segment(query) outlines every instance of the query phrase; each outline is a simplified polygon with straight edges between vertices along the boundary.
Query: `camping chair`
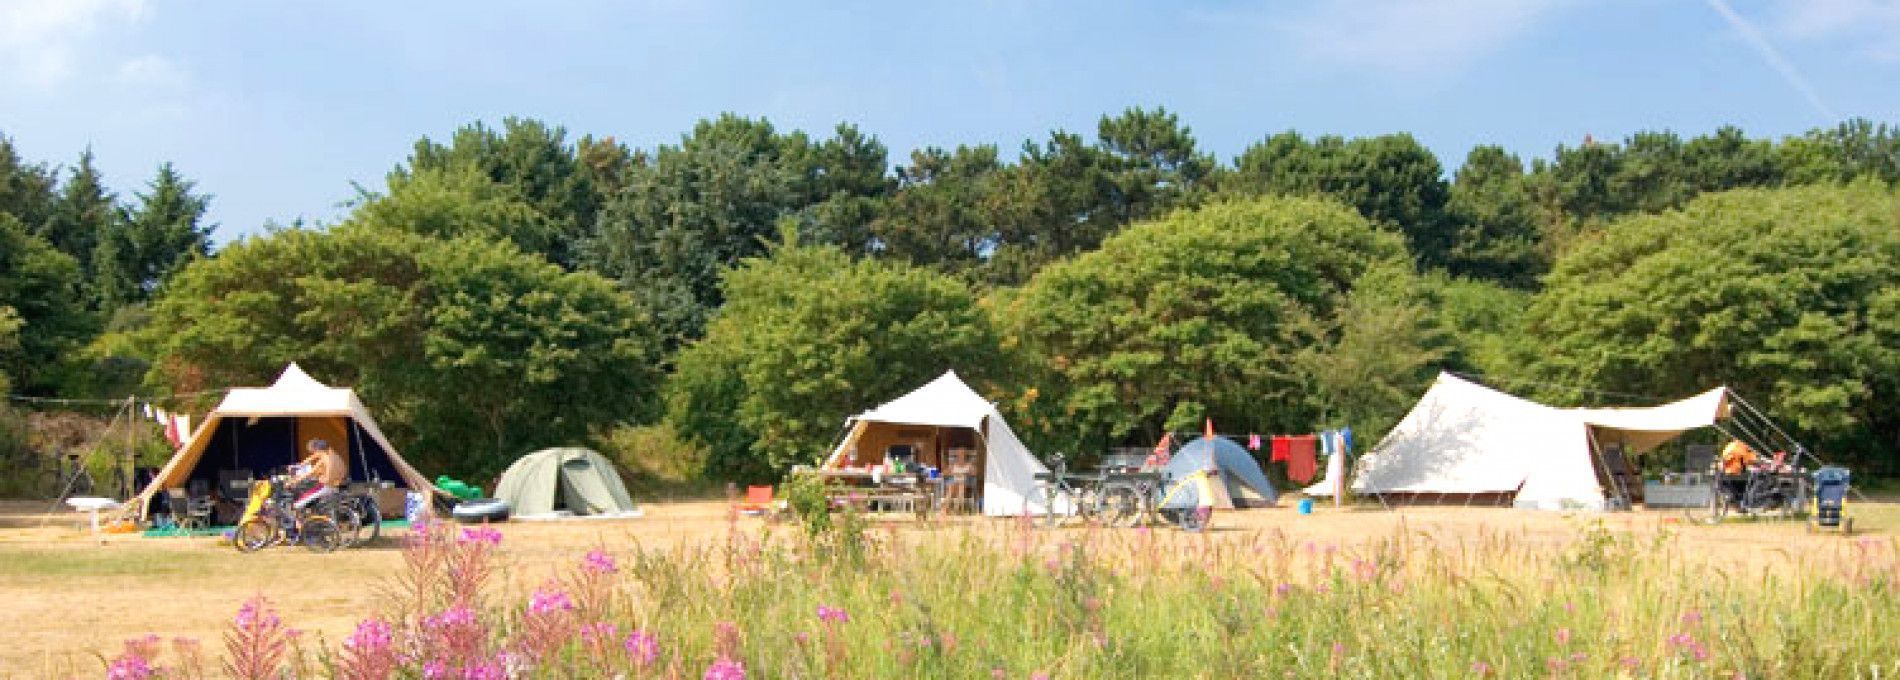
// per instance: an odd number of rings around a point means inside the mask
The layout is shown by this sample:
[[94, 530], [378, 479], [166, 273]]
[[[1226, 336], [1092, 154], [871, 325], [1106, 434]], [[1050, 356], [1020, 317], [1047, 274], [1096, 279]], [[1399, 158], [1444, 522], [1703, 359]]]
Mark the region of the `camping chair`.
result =
[[744, 500], [738, 506], [739, 512], [750, 515], [761, 515], [771, 512], [774, 500], [774, 487], [768, 486], [748, 486]]
[[1685, 461], [1684, 470], [1686, 482], [1690, 484], [1702, 484], [1702, 476], [1708, 474], [1712, 471], [1716, 457], [1717, 447], [1713, 445], [1703, 444], [1694, 444], [1685, 447]]
[[168, 508], [175, 523], [182, 530], [204, 529], [209, 528], [212, 511], [212, 501], [208, 498], [193, 498], [184, 489], [172, 488], [166, 490]]

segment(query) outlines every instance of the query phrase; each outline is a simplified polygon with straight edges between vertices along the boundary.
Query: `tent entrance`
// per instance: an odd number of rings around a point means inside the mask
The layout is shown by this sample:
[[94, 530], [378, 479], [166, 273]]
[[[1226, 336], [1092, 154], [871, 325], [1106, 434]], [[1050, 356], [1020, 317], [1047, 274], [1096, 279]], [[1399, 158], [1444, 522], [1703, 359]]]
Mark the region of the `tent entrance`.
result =
[[987, 461], [986, 448], [979, 433], [974, 428], [858, 421], [840, 445], [831, 467], [841, 469], [878, 467], [896, 456], [907, 457], [912, 464], [940, 469], [944, 480], [946, 498], [968, 500], [972, 509], [981, 507]]

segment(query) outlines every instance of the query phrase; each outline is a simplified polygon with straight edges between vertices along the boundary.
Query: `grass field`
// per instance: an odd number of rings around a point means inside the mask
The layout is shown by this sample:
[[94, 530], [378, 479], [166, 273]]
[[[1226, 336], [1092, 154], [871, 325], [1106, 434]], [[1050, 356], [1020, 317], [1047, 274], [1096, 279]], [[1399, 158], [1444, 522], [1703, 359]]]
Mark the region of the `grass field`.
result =
[[[1716, 527], [1689, 526], [1675, 513], [1568, 514], [1473, 508], [1322, 508], [1306, 517], [1287, 508], [1223, 512], [1205, 535], [1153, 530], [1033, 529], [1014, 519], [872, 523], [859, 550], [840, 550], [840, 539], [805, 540], [795, 526], [729, 519], [723, 503], [648, 504], [646, 518], [628, 521], [505, 525], [475, 602], [491, 653], [555, 641], [536, 667], [540, 677], [566, 677], [617, 664], [623, 672], [698, 677], [721, 658], [744, 664], [752, 677], [1227, 677], [1290, 673], [1296, 677], [1730, 677], [1893, 677], [1900, 672], [1900, 601], [1892, 527], [1900, 526], [1900, 505], [1858, 504], [1861, 536], [1807, 535], [1799, 524], [1743, 522]], [[396, 543], [323, 556], [289, 548], [244, 556], [210, 539], [111, 538], [101, 546], [78, 530], [70, 514], [43, 519], [43, 504], [0, 504], [0, 592], [15, 633], [0, 655], [7, 677], [96, 677], [128, 638], [148, 633], [196, 638], [215, 654], [234, 614], [248, 598], [263, 594], [288, 625], [306, 631], [297, 645], [317, 670], [364, 617], [380, 616], [417, 635], [420, 618], [447, 606], [439, 597], [401, 597], [409, 562]], [[614, 645], [589, 644], [607, 626], [656, 636], [655, 663], [641, 667]], [[599, 549], [617, 565], [595, 598], [581, 556]], [[545, 619], [528, 605], [536, 590], [582, 601]]]

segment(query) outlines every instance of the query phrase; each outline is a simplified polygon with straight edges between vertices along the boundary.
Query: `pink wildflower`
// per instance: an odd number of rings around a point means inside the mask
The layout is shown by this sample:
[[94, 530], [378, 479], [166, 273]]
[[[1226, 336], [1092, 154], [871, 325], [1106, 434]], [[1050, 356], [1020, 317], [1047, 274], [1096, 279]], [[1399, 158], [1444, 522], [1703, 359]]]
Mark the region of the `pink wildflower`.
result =
[[1004, 680], [1008, 677], [1007, 672], [1002, 668], [998, 667], [992, 669], [991, 676], [992, 680]]
[[1275, 586], [1274, 593], [1277, 596], [1286, 596], [1290, 594], [1294, 587], [1291, 583], [1281, 583]]
[[133, 654], [123, 654], [114, 660], [107, 668], [107, 680], [146, 680], [153, 677], [155, 671], [144, 657]]
[[501, 531], [488, 526], [483, 526], [475, 528], [464, 528], [456, 542], [464, 545], [485, 544], [492, 547], [498, 546], [502, 539]]
[[1572, 635], [1570, 629], [1566, 627], [1564, 628], [1556, 629], [1554, 636], [1557, 642], [1561, 645], [1566, 645], [1570, 642]]
[[530, 613], [538, 615], [545, 615], [558, 612], [572, 611], [575, 607], [567, 593], [551, 585], [537, 590], [532, 594], [528, 608]]
[[1692, 626], [1700, 622], [1703, 617], [1699, 610], [1692, 609], [1681, 615], [1681, 620], [1683, 624]]
[[802, 631], [795, 634], [793, 637], [795, 643], [802, 646], [809, 642], [810, 636], [807, 632]]
[[617, 565], [613, 556], [596, 548], [585, 555], [582, 565], [582, 571], [594, 574], [612, 574], [617, 573]]
[[1639, 669], [1641, 665], [1641, 658], [1632, 656], [1621, 658], [1621, 664], [1626, 668], [1632, 671]]
[[1471, 664], [1471, 670], [1473, 674], [1482, 677], [1489, 676], [1492, 669], [1489, 663], [1478, 661]]
[[817, 609], [817, 616], [820, 621], [828, 623], [847, 623], [850, 619], [848, 614], [842, 608], [834, 608], [824, 605], [819, 605]]
[[389, 648], [392, 642], [393, 634], [390, 626], [379, 619], [373, 618], [361, 621], [344, 643], [345, 648], [366, 652], [384, 650]]
[[1042, 671], [1038, 671], [1031, 674], [1030, 680], [1050, 680], [1050, 675], [1046, 672]]
[[656, 662], [660, 654], [659, 643], [655, 635], [639, 630], [634, 630], [629, 634], [624, 643], [624, 648], [635, 665], [643, 668], [651, 665]]
[[1690, 648], [1693, 657], [1697, 662], [1706, 661], [1710, 658], [1710, 654], [1705, 646], [1699, 643], [1691, 643]]
[[745, 668], [742, 662], [722, 657], [711, 665], [703, 676], [703, 680], [745, 680], [746, 676]]

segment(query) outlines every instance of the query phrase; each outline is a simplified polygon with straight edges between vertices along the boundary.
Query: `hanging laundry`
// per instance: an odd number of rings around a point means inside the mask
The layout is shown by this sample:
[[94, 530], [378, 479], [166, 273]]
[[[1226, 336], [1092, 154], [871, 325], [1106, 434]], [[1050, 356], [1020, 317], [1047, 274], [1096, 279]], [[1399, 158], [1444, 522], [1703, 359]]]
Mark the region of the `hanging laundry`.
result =
[[162, 408], [156, 408], [153, 413], [154, 421], [163, 426], [169, 425], [170, 421], [170, 415]]
[[154, 410], [151, 404], [147, 403], [142, 405], [142, 412], [144, 416], [149, 419], [155, 419], [155, 415]]
[[1348, 426], [1340, 429], [1339, 432], [1341, 440], [1341, 452], [1350, 454], [1352, 447], [1352, 428]]
[[181, 443], [185, 440], [190, 438], [193, 432], [191, 415], [186, 414], [176, 415], [179, 437]]
[[1172, 434], [1169, 432], [1164, 434], [1151, 453], [1146, 463], [1146, 467], [1152, 468], [1165, 466], [1169, 460], [1172, 443]]
[[174, 448], [181, 444], [176, 421], [168, 419], [165, 425], [164, 435]]
[[1319, 454], [1322, 456], [1331, 456], [1334, 452], [1334, 444], [1333, 431], [1327, 430], [1318, 433], [1319, 445]]
[[1290, 449], [1290, 437], [1285, 435], [1274, 435], [1271, 439], [1271, 449], [1270, 462], [1283, 462], [1288, 460]]
[[1211, 440], [1216, 436], [1215, 429], [1210, 417], [1205, 419], [1205, 428], [1204, 437]]
[[1257, 434], [1250, 434], [1249, 437], [1248, 448], [1252, 451], [1259, 451], [1261, 448], [1261, 437]]
[[1299, 435], [1289, 437], [1289, 449], [1287, 461], [1288, 478], [1297, 483], [1307, 483], [1312, 480], [1317, 470], [1316, 452], [1318, 444], [1318, 437], [1314, 435]]

